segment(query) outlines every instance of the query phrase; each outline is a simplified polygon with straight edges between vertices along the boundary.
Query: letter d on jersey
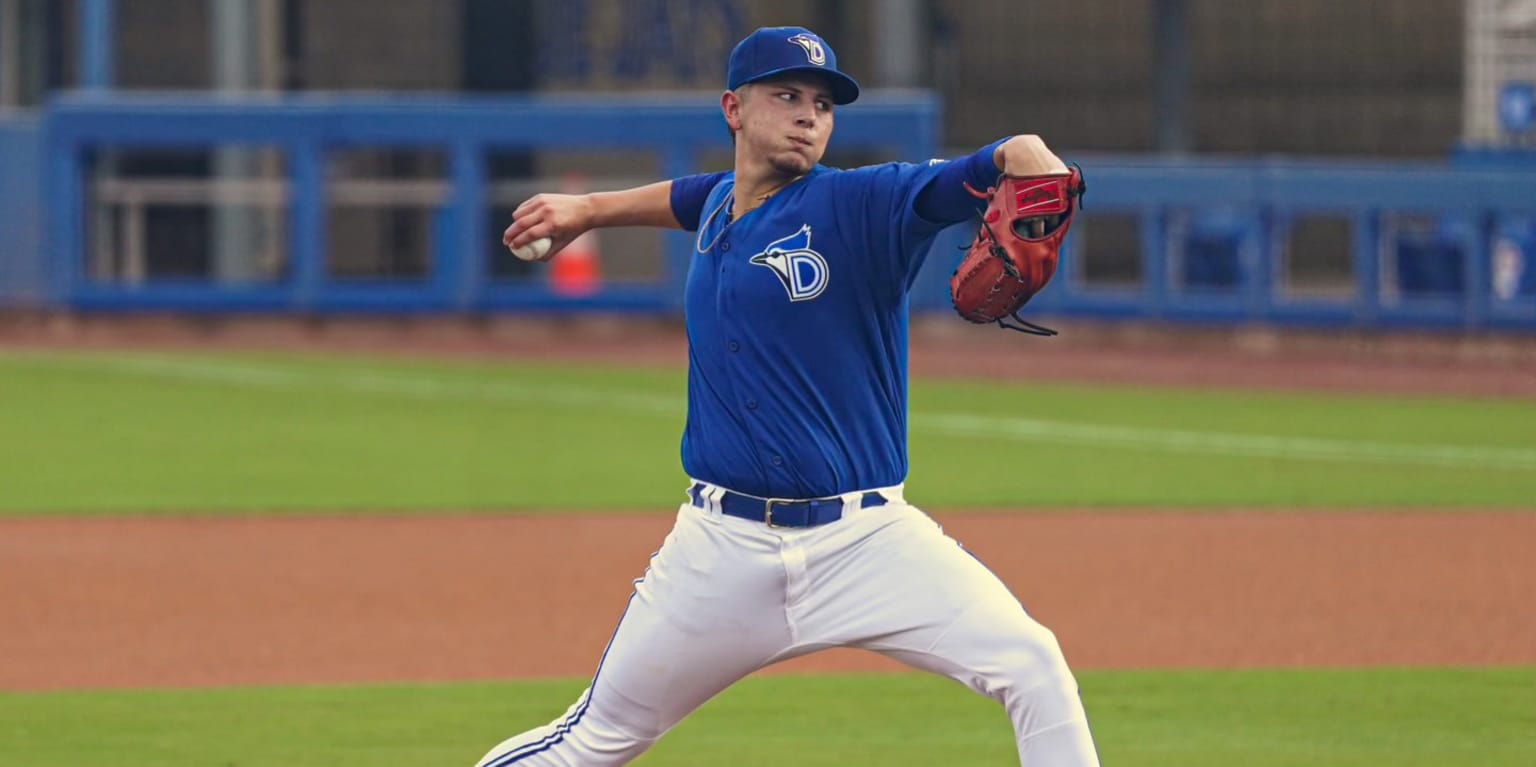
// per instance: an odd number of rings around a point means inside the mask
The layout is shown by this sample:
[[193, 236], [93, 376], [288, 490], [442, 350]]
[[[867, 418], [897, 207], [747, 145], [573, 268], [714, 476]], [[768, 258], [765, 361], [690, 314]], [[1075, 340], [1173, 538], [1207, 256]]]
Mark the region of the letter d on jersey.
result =
[[779, 279], [788, 293], [792, 302], [816, 299], [827, 287], [829, 276], [828, 263], [821, 254], [810, 249], [811, 228], [805, 224], [798, 232], [769, 244], [765, 251], [751, 257], [749, 262], [771, 269]]

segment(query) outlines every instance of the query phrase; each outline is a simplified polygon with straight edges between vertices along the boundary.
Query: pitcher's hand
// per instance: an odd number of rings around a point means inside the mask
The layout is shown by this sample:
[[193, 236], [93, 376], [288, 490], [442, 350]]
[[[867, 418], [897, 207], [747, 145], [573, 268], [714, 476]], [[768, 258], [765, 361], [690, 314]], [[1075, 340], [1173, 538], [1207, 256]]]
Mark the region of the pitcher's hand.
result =
[[593, 206], [589, 195], [539, 194], [522, 203], [513, 213], [513, 223], [504, 231], [503, 242], [509, 249], [523, 247], [541, 238], [549, 238], [552, 242], [550, 250], [538, 260], [547, 261], [560, 251], [578, 236], [592, 228], [594, 223]]
[[1039, 136], [1030, 134], [1014, 136], [999, 146], [994, 153], [994, 163], [1004, 175], [1026, 177], [1044, 175], [1066, 175], [1070, 172], [1064, 162], [1048, 148]]

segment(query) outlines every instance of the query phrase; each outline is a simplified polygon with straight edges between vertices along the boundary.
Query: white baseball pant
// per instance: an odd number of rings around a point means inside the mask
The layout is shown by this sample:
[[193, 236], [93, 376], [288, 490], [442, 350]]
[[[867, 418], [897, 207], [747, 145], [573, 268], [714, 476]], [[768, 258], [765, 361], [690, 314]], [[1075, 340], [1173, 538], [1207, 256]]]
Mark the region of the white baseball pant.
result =
[[592, 767], [624, 764], [637, 757], [692, 711], [736, 681], [770, 664], [830, 647], [857, 647], [879, 652], [911, 666], [952, 678], [1003, 705], [1014, 727], [1021, 764], [1027, 767], [1085, 767], [1099, 764], [1077, 688], [1054, 634], [1031, 618], [1004, 584], [921, 511], [903, 501], [900, 487], [881, 489], [887, 505], [859, 509], [861, 492], [846, 495], [843, 519], [812, 528], [779, 528], [719, 513], [719, 488], [705, 484], [702, 509], [685, 502], [672, 529], [636, 587], [590, 686], [559, 719], [501, 742], [478, 763], [479, 767]]

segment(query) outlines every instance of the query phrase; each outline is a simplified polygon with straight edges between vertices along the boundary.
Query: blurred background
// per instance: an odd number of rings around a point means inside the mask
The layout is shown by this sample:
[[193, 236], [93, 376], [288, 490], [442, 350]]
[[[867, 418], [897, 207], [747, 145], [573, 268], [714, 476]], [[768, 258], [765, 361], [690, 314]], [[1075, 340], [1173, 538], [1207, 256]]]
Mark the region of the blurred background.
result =
[[[1062, 274], [1033, 305], [1035, 312], [1096, 318], [1367, 328], [1536, 330], [1536, 0], [1037, 0], [442, 0], [0, 0], [0, 307], [14, 310], [413, 313], [616, 311], [675, 316], [690, 242], [685, 234], [607, 230], [547, 265], [521, 264], [498, 244], [513, 206], [536, 191], [616, 188], [730, 165], [717, 103], [730, 47], [757, 25], [800, 24], [821, 32], [869, 95], [839, 112], [829, 165], [954, 156], [1008, 133], [1037, 132], [1088, 175], [1087, 214], [1073, 230]], [[913, 296], [914, 312], [948, 312], [946, 280], [968, 226], [943, 235]]]

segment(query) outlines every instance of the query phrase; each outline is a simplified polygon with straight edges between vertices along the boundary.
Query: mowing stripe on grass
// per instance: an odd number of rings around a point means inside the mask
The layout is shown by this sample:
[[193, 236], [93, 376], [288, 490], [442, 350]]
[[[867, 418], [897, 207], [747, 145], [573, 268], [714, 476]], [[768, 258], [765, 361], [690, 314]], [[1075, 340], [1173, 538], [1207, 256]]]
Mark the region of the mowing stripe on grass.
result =
[[[978, 437], [1022, 442], [1131, 448], [1226, 456], [1522, 470], [1536, 469], [1536, 450], [1440, 444], [1415, 444], [1130, 427], [963, 413], [917, 413], [912, 414], [911, 425], [916, 430], [949, 436]], [[678, 397], [562, 385], [559, 389], [504, 383], [477, 383], [379, 372], [349, 372], [342, 376], [328, 376], [248, 363], [210, 362], [160, 357], [57, 357], [13, 356], [9, 360], [47, 366], [79, 367], [167, 379], [207, 382], [252, 388], [291, 390], [324, 389], [427, 400], [464, 399], [586, 409], [603, 408], [673, 417], [683, 414], [685, 403]]]
[[503, 383], [492, 384], [456, 381], [373, 372], [348, 372], [343, 376], [326, 376], [242, 363], [209, 363], [178, 359], [147, 357], [60, 360], [66, 364], [105, 368], [112, 371], [177, 380], [228, 384], [241, 387], [284, 390], [329, 389], [362, 394], [376, 394], [424, 400], [463, 399], [584, 408], [604, 406], [631, 412], [677, 415], [684, 412], [684, 405], [672, 397], [569, 387], [558, 389]]
[[1021, 440], [1099, 446], [1137, 447], [1182, 452], [1273, 458], [1290, 458], [1381, 463], [1399, 463], [1515, 469], [1536, 469], [1536, 450], [1424, 444], [1399, 444], [1379, 442], [1139, 428], [959, 414], [915, 414], [913, 425], [957, 436], [994, 437]]

